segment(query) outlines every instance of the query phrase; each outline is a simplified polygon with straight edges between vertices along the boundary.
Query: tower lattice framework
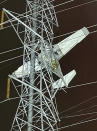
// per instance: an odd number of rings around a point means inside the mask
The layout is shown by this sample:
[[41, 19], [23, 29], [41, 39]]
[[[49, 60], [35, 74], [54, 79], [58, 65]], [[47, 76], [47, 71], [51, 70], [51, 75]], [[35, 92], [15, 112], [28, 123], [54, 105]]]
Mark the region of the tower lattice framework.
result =
[[[54, 9], [52, 0], [26, 0], [26, 12], [22, 14], [19, 14], [9, 11], [5, 9], [4, 10], [13, 28], [24, 47], [23, 56], [23, 65], [22, 76], [21, 78], [17, 78], [13, 75], [9, 75], [14, 86], [20, 98], [20, 101], [15, 115], [11, 129], [11, 131], [51, 131], [58, 130], [57, 127], [57, 123], [59, 120], [58, 112], [53, 98], [54, 94], [54, 91], [52, 87], [52, 84], [54, 81], [52, 70], [53, 66], [52, 63], [54, 55], [53, 52], [52, 45], [54, 33], [53, 32], [53, 25], [57, 25], [58, 26], [57, 20]], [[25, 71], [26, 69], [26, 73], [25, 75]]]

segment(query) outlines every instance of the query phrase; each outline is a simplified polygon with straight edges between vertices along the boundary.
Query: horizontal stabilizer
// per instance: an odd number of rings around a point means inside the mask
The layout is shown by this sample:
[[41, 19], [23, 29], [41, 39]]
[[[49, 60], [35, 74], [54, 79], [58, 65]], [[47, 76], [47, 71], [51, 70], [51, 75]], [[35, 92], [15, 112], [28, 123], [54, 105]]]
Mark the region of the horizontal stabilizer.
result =
[[[75, 76], [76, 74], [76, 72], [77, 71], [73, 70], [64, 76], [64, 82], [65, 81], [67, 88], [68, 86], [71, 81]], [[57, 80], [57, 81], [52, 84], [54, 85], [52, 85], [54, 89], [56, 89], [61, 88], [65, 86], [63, 80], [61, 79]]]
[[74, 47], [86, 37], [89, 33], [88, 29], [85, 27], [83, 27], [83, 28], [77, 31], [73, 34], [62, 41], [55, 45], [54, 46], [54, 52], [58, 53], [57, 54], [57, 58], [60, 59], [65, 55]]

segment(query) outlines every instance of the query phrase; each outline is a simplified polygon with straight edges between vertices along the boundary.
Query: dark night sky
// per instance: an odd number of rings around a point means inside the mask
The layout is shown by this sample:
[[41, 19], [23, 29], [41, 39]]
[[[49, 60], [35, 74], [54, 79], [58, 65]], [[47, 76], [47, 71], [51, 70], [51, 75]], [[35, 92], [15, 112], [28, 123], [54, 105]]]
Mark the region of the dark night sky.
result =
[[[77, 75], [76, 76], [70, 85], [74, 85], [88, 82], [95, 81], [97, 80], [97, 63], [96, 59], [97, 51], [97, 33], [93, 33], [95, 34], [91, 34], [65, 56], [60, 61], [63, 73], [64, 75], [73, 69], [75, 69], [77, 73]], [[69, 32], [77, 30], [85, 26], [86, 27], [96, 24], [97, 24], [97, 18], [96, 14], [97, 10], [97, 2], [95, 2], [88, 5], [85, 5], [81, 7], [75, 8], [71, 10], [65, 11], [57, 14], [57, 16], [59, 24], [59, 28], [54, 27], [55, 36], [63, 34]], [[93, 85], [84, 86], [70, 89], [68, 90], [68, 94], [66, 94], [62, 91], [59, 91], [57, 95], [57, 100], [59, 112], [63, 111], [64, 110], [85, 100], [97, 95], [97, 84], [93, 84]], [[17, 104], [18, 101], [9, 101], [0, 105], [0, 131], [9, 131], [11, 126], [14, 115], [16, 110]], [[6, 90], [7, 78], [8, 74], [15, 70], [20, 64], [21, 66], [21, 59], [15, 59], [15, 60], [1, 64], [0, 65], [0, 101], [6, 99]], [[1, 30], [0, 33], [0, 52], [15, 48], [21, 46], [21, 44], [13, 29], [11, 28], [7, 28], [9, 29]], [[25, 12], [25, 0], [17, 1], [19, 0], [8, 0], [8, 1], [0, 5], [0, 13], [3, 7], [9, 10], [16, 12], [21, 13]], [[89, 123], [64, 129], [62, 131], [93, 131], [97, 131], [97, 121]], [[69, 7], [77, 5], [86, 2], [91, 1], [93, 0], [75, 0], [75, 1], [69, 4], [65, 5], [55, 8], [56, 11], [69, 8]], [[22, 50], [18, 51], [16, 51], [12, 53], [9, 53], [5, 55], [0, 55], [0, 61], [14, 57], [19, 55], [22, 54]], [[64, 36], [54, 40], [54, 44], [62, 40], [68, 36]], [[68, 0], [55, 0], [55, 5], [63, 2]], [[88, 103], [87, 106], [91, 105], [95, 105], [97, 103], [97, 99], [91, 103]], [[11, 97], [14, 97], [15, 95], [14, 89], [11, 89]], [[67, 121], [66, 120], [62, 120], [61, 125], [64, 126]], [[96, 30], [97, 27], [94, 28], [89, 30], [90, 31]], [[70, 122], [76, 121], [75, 119], [71, 119]], [[1, 3], [2, 0], [0, 0]], [[5, 20], [7, 20], [6, 17]]]

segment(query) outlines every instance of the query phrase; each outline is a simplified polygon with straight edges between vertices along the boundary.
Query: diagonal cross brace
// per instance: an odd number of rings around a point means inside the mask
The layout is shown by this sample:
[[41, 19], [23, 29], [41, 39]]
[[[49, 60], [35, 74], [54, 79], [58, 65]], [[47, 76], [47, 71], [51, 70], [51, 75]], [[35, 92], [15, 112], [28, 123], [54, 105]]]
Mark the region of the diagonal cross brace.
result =
[[31, 31], [37, 36], [41, 39], [43, 40], [43, 37], [42, 37], [32, 29], [19, 19], [7, 10], [4, 8], [3, 9], [4, 11], [12, 17], [17, 21], [27, 28], [27, 29]]

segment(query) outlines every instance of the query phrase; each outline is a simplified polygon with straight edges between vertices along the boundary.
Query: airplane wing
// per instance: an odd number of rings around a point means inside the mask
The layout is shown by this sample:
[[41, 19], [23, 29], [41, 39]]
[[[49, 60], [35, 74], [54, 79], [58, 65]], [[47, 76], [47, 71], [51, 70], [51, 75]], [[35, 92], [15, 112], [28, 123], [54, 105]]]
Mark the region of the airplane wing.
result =
[[[28, 62], [24, 64], [24, 68], [23, 65], [18, 68], [17, 70], [12, 73], [15, 77], [20, 78], [23, 76], [29, 75], [30, 73], [30, 61], [28, 61]], [[35, 71], [37, 71], [41, 70], [41, 66], [38, 64], [38, 60], [36, 58], [35, 60]]]
[[[76, 71], [74, 70], [73, 70], [67, 74], [63, 77], [66, 84], [68, 87], [69, 84], [75, 76], [76, 75]], [[55, 81], [52, 86], [54, 88], [52, 89], [57, 89], [61, 88], [65, 86], [63, 81], [64, 80], [60, 79], [56, 81]]]
[[62, 41], [55, 45], [54, 46], [54, 51], [56, 54], [58, 60], [59, 60], [65, 55], [74, 47], [86, 37], [89, 33], [88, 29], [85, 27], [83, 27], [83, 28], [79, 30], [73, 34]]

